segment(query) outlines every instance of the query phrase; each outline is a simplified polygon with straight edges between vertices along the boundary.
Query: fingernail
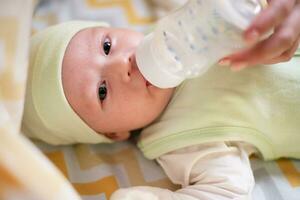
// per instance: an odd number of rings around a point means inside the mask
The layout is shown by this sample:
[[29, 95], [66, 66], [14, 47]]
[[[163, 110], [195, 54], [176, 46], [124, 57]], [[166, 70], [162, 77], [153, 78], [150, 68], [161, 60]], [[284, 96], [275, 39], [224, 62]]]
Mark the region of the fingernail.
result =
[[245, 68], [247, 67], [247, 63], [245, 62], [238, 62], [240, 63], [236, 63], [232, 64], [231, 70], [237, 72], [235, 71], [240, 71]]
[[229, 66], [231, 63], [230, 59], [228, 59], [224, 58], [226, 59], [221, 59], [218, 63], [219, 65], [224, 66]]
[[257, 30], [251, 30], [250, 32], [246, 33], [245, 38], [245, 39], [248, 44], [252, 44], [258, 41], [259, 37], [259, 34]]

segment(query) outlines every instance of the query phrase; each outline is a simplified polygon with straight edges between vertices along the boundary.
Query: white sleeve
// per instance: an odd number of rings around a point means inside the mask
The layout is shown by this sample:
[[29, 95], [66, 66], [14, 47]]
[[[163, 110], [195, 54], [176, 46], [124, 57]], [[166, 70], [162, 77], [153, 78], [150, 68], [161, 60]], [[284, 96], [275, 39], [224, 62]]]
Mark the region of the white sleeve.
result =
[[231, 199], [242, 200], [251, 199], [251, 195], [254, 185], [254, 180], [248, 156], [245, 150], [237, 144], [237, 146], [231, 146], [223, 142], [218, 143], [203, 144], [180, 149], [161, 156], [157, 160], [173, 183], [180, 184], [183, 188], [174, 192], [164, 189], [152, 187], [135, 187], [127, 189], [122, 189], [115, 195], [113, 200], [132, 200], [142, 196], [144, 200], [209, 200], [233, 200]]
[[172, 181], [174, 183], [182, 185], [182, 188], [175, 193], [189, 195], [195, 197], [195, 199], [216, 199], [220, 200], [235, 199], [249, 199], [254, 186], [254, 179], [248, 155], [241, 146], [230, 146], [223, 142], [220, 143], [204, 144], [185, 148], [166, 154], [158, 158], [157, 160], [163, 168], [165, 172]]

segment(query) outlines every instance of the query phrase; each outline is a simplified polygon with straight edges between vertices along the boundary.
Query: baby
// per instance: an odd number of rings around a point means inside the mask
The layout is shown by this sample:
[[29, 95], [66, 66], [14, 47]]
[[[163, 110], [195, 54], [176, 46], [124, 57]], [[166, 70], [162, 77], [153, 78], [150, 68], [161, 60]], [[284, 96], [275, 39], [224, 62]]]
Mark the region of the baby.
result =
[[116, 191], [112, 196], [111, 200], [180, 200], [214, 199], [218, 200], [241, 199], [251, 199], [251, 194], [254, 184], [254, 180], [248, 156], [254, 152], [267, 160], [283, 157], [300, 158], [300, 66], [300, 58], [294, 57], [289, 63], [266, 66], [257, 66], [238, 72], [233, 72], [226, 68], [215, 65], [203, 76], [186, 81], [177, 88], [161, 89], [154, 86], [145, 79], [138, 69], [135, 59], [135, 50], [143, 38], [142, 34], [130, 30], [113, 28], [104, 23], [77, 21], [71, 21], [48, 28], [32, 37], [31, 45], [30, 63], [23, 123], [23, 129], [26, 135], [52, 144], [97, 143], [125, 140], [130, 136], [130, 131], [143, 128], [137, 145], [148, 159], [156, 159], [172, 182], [181, 185], [182, 189], [175, 191], [152, 187], [135, 187]]

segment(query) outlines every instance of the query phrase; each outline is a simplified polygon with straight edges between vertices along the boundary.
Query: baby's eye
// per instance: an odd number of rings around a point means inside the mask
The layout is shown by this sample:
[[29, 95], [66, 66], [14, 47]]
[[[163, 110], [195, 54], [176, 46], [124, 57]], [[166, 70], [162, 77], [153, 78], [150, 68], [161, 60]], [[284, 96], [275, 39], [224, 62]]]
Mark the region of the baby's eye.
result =
[[98, 90], [98, 94], [100, 101], [104, 101], [106, 97], [107, 93], [107, 90], [106, 83], [105, 80], [102, 84], [101, 82], [101, 85], [100, 85]]
[[110, 51], [111, 47], [111, 43], [109, 39], [106, 39], [103, 44], [103, 50], [106, 55], [108, 55]]

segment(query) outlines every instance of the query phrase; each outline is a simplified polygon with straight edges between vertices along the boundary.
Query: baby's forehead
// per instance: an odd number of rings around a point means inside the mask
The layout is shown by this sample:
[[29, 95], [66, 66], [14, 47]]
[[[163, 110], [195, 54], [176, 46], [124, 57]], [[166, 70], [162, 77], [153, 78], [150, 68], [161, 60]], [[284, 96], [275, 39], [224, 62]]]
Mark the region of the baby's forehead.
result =
[[74, 35], [70, 41], [68, 45], [67, 50], [70, 49], [79, 47], [83, 48], [82, 47], [86, 46], [87, 43], [92, 40], [94, 36], [97, 29], [96, 30], [93, 26], [92, 28], [88, 28], [81, 30]]
[[96, 58], [99, 59], [99, 51], [101, 44], [102, 37], [105, 33], [106, 28], [98, 27], [94, 27], [90, 28], [86, 28], [76, 33], [70, 41], [65, 51], [62, 64], [63, 86], [67, 83], [64, 81], [70, 81], [70, 82], [74, 81], [74, 78], [82, 78], [81, 73], [85, 73], [86, 76], [92, 70], [95, 63], [94, 61]]
[[113, 29], [109, 27], [91, 27], [81, 30], [74, 35], [70, 41], [66, 50], [65, 54], [75, 51], [89, 51], [93, 49], [91, 48], [95, 48], [95, 44], [101, 43], [105, 35], [108, 35], [111, 31], [112, 33]]
[[94, 28], [87, 28], [78, 32], [73, 36], [68, 45], [65, 51], [64, 56], [64, 61], [65, 59], [69, 59], [69, 57], [72, 57], [74, 59], [76, 58], [72, 56], [75, 56], [81, 54], [85, 52], [90, 52], [92, 48], [91, 44], [93, 43], [95, 33]]
[[80, 55], [78, 54], [83, 54], [86, 52], [90, 52], [92, 55], [92, 52], [97, 52], [101, 48], [101, 44], [103, 44], [106, 37], [112, 38], [111, 37], [113, 36], [122, 29], [118, 28], [104, 27], [99, 27], [91, 27], [81, 30], [74, 35], [70, 41], [65, 51], [64, 58], [67, 57], [71, 56], [71, 57], [75, 54]]

